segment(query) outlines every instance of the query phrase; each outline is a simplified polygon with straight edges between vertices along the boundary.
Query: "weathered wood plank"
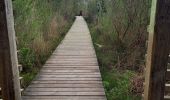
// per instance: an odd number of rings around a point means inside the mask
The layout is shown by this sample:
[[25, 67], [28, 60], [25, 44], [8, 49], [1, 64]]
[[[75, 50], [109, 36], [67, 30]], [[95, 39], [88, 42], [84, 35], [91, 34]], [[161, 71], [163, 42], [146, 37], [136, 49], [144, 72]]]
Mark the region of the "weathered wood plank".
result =
[[170, 27], [169, 29], [170, 23], [170, 12], [169, 14], [170, 6], [170, 1], [168, 0], [152, 0], [151, 18], [150, 22], [149, 37], [148, 45], [147, 60], [146, 70], [145, 85], [144, 100], [163, 100], [164, 98], [164, 94], [166, 78], [166, 74], [168, 58], [169, 53], [170, 49], [170, 44], [169, 46], [170, 40]]
[[[83, 62], [81, 63], [85, 62], [89, 63], [88, 62], [92, 63], [90, 62], [95, 63], [97, 64], [92, 66], [98, 66], [98, 61], [93, 58], [95, 57], [88, 58], [90, 59], [86, 58], [75, 58], [77, 59], [73, 58], [72, 60], [68, 58], [65, 59], [63, 56], [63, 58], [57, 57], [50, 57], [50, 59], [46, 61], [49, 63], [51, 63], [55, 62], [53, 63], [58, 62], [65, 62], [69, 63], [70, 62], [71, 64], [71, 61], [74, 62]], [[52, 61], [52, 59], [53, 59], [53, 60]], [[55, 59], [55, 60], [54, 61], [54, 59]], [[58, 61], [57, 62], [57, 60], [58, 60]], [[76, 60], [77, 60], [78, 61], [76, 61]], [[75, 66], [76, 66], [76, 65], [75, 64]], [[88, 65], [87, 64], [87, 66], [88, 66]]]
[[97, 83], [85, 84], [42, 84], [38, 83], [40, 84], [32, 84], [28, 87], [34, 88], [33, 87], [39, 88], [37, 87], [44, 88], [42, 87], [53, 88], [102, 88], [103, 87], [102, 84], [99, 83], [95, 84]]
[[77, 69], [75, 68], [84, 69], [98, 69], [98, 66], [45, 66], [42, 68], [50, 68], [63, 69], [67, 69], [65, 68], [72, 69]]
[[170, 81], [170, 69], [167, 69], [166, 76], [166, 81]]
[[107, 99], [103, 96], [23, 96], [23, 100], [105, 100]]
[[53, 80], [47, 81], [40, 81], [36, 80], [31, 83], [36, 84], [40, 84], [38, 83], [43, 84], [92, 84], [93, 83], [100, 84], [103, 82], [99, 80], [99, 81], [92, 80], [88, 81], [84, 80], [81, 80], [77, 81], [79, 80], [73, 81], [75, 80], [72, 81], [68, 80], [70, 81], [65, 80], [61, 81], [62, 80], [58, 81], [51, 81]]
[[49, 94], [49, 96], [53, 95], [51, 96], [93, 96], [91, 95], [100, 96], [105, 96], [105, 93], [103, 92], [35, 92], [31, 91], [33, 92], [28, 92], [24, 93], [25, 95], [34, 96], [45, 96], [43, 95], [48, 96]]
[[94, 61], [49, 61], [45, 63], [48, 64], [72, 64], [70, 65], [75, 64], [79, 63], [78, 64], [78, 65], [83, 64], [92, 64], [97, 65], [98, 63]]
[[12, 5], [12, 1], [10, 0], [0, 0], [0, 82], [2, 90], [2, 96], [3, 100], [21, 100], [20, 86], [19, 79], [19, 74], [17, 64], [17, 54], [15, 37], [14, 24], [13, 14]]
[[65, 81], [63, 80], [70, 81], [84, 81], [82, 80], [87, 81], [102, 81], [101, 78], [38, 78], [35, 80], [37, 80], [41, 81], [39, 80], [44, 81]]
[[83, 58], [85, 59], [81, 58], [74, 58], [68, 59], [70, 58], [64, 59], [66, 58], [62, 58], [58, 59], [50, 59], [46, 62], [50, 61], [48, 62], [54, 62], [57, 61], [55, 62], [59, 61], [57, 62], [62, 61], [64, 62], [65, 61], [88, 61], [97, 62], [97, 60], [93, 58]]
[[49, 58], [53, 58], [56, 59], [56, 60], [61, 58], [62, 59], [67, 59], [72, 58], [75, 59], [73, 58], [82, 59], [89, 59], [96, 58], [96, 56], [61, 56], [57, 55], [53, 55]]
[[79, 66], [95, 66], [97, 64], [95, 64], [91, 63], [93, 64], [87, 63], [88, 64], [82, 63], [83, 64], [79, 63], [75, 63], [69, 64], [65, 63], [61, 63], [59, 64], [45, 64], [45, 66], [76, 66], [74, 65]]
[[164, 96], [164, 100], [170, 100], [170, 96]]
[[65, 72], [63, 73], [72, 73], [70, 72], [81, 73], [79, 72], [83, 73], [96, 72], [100, 72], [99, 69], [91, 70], [79, 70], [81, 69], [77, 70], [67, 70], [69, 69], [65, 70], [43, 70], [43, 69], [39, 72], [50, 72], [61, 73]]
[[80, 67], [68, 67], [62, 66], [64, 67], [45, 67], [41, 69], [46, 70], [90, 70], [88, 69], [95, 70], [99, 68], [94, 67], [82, 67], [84, 66]]
[[37, 88], [33, 87], [35, 88], [29, 88], [25, 91], [29, 92], [33, 92], [31, 91], [36, 92], [40, 92], [38, 91], [43, 92], [58, 92], [56, 91], [65, 92], [83, 92], [81, 91], [86, 92], [104, 92], [103, 88], [73, 88], [75, 87], [71, 88], [60, 88], [62, 87], [58, 88], [46, 88], [48, 87], [42, 88]]
[[[85, 64], [79, 65], [62, 65], [54, 64], [50, 64], [48, 65], [44, 65], [44, 68], [42, 69], [55, 69], [62, 70], [67, 68], [69, 70], [84, 70], [82, 69], [87, 70], [95, 70], [100, 69], [95, 65], [91, 65], [87, 66], [89, 65], [85, 66]], [[57, 65], [57, 66], [56, 67], [56, 65]]]
[[100, 78], [102, 76], [98, 75], [39, 75], [38, 78], [66, 78], [64, 77], [69, 78]]
[[41, 72], [38, 74], [49, 75], [93, 75], [91, 74], [96, 75], [101, 74], [98, 72], [89, 72], [91, 73], [87, 72], [65, 72], [67, 73], [63, 72], [65, 73], [61, 72], [57, 73], [53, 72]]
[[170, 69], [170, 62], [168, 62], [167, 68]]

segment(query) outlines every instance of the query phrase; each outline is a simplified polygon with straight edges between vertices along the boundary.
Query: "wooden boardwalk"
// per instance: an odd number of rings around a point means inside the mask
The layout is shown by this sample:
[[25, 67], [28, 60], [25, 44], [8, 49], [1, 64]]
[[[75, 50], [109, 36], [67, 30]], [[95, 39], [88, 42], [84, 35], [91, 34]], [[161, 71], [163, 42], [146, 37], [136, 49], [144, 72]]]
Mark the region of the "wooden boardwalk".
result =
[[93, 46], [89, 30], [86, 23], [83, 18], [84, 17], [77, 17], [76, 20], [71, 28], [62, 42], [57, 48], [49, 59], [43, 67], [40, 72], [30, 85], [24, 92], [22, 96], [23, 100], [106, 100], [104, 89], [102, 83], [102, 81], [98, 64], [96, 57], [95, 51]]

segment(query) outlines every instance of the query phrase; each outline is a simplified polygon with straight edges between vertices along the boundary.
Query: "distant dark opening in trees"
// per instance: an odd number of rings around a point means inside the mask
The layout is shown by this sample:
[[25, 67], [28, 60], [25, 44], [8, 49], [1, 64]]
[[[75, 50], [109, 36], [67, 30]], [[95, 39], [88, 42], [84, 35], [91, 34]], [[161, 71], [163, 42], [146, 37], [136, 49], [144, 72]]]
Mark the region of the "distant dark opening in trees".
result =
[[83, 14], [83, 11], [81, 9], [79, 15], [80, 16], [84, 15]]

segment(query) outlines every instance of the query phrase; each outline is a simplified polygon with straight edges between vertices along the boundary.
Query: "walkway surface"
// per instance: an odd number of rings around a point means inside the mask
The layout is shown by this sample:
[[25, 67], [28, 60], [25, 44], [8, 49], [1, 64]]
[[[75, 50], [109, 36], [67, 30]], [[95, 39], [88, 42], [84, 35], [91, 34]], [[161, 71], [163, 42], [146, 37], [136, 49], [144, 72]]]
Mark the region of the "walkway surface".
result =
[[26, 90], [24, 91], [23, 96], [23, 100], [106, 100], [105, 95], [104, 89], [102, 83], [102, 81], [98, 64], [96, 57], [95, 51], [93, 46], [89, 30], [85, 21], [82, 17], [76, 17], [76, 19], [73, 25], [62, 42], [57, 48], [49, 59], [43, 67], [40, 72], [34, 80]]

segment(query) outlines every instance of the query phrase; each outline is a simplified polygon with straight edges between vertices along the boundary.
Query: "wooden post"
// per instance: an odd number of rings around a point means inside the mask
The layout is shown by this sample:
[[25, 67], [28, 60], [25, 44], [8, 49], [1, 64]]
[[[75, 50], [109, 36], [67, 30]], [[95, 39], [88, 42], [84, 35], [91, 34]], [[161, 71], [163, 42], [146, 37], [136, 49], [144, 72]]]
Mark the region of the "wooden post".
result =
[[150, 21], [149, 34], [148, 49], [147, 53], [146, 70], [145, 83], [144, 100], [162, 100], [164, 99], [165, 81], [166, 81], [165, 78], [167, 68], [168, 56], [170, 49], [170, 0], [152, 0], [151, 18]]
[[19, 79], [19, 74], [17, 64], [17, 56], [15, 38], [14, 23], [12, 5], [12, 1], [10, 0], [0, 0], [0, 86], [2, 89], [2, 99], [5, 100], [21, 100], [20, 86]]

